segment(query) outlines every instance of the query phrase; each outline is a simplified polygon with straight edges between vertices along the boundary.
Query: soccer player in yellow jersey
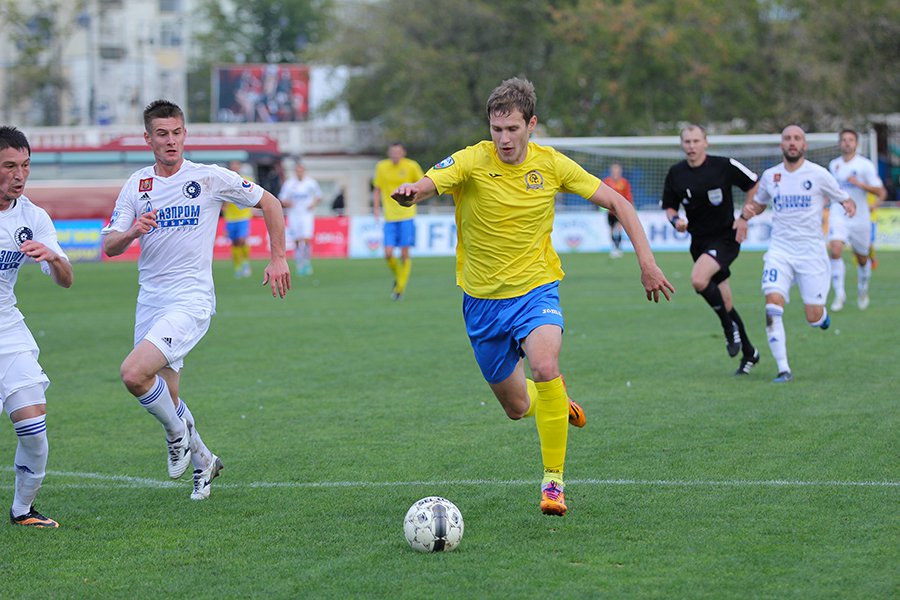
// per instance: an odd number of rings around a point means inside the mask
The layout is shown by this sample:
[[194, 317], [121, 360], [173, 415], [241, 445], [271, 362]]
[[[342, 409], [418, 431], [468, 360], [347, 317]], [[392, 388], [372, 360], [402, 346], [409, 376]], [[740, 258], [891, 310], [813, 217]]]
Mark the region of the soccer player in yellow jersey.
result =
[[[399, 204], [411, 206], [439, 193], [452, 193], [456, 202], [457, 247], [456, 278], [463, 291], [463, 314], [473, 350], [482, 373], [510, 420], [534, 415], [541, 447], [544, 475], [541, 486], [541, 509], [544, 514], [563, 516], [566, 512], [563, 475], [569, 423], [580, 427], [586, 423], [582, 409], [569, 398], [558, 366], [562, 341], [563, 317], [557, 288], [564, 275], [559, 258], [551, 244], [555, 197], [558, 192], [576, 193], [616, 214], [633, 244], [647, 298], [658, 302], [660, 292], [668, 299], [674, 289], [656, 263], [634, 207], [619, 194], [558, 151], [528, 141], [537, 123], [534, 86], [527, 80], [515, 78], [505, 81], [491, 93], [486, 106], [492, 139], [461, 150], [432, 167], [420, 181], [400, 185], [391, 195]], [[525, 377], [524, 358], [528, 359], [532, 380]]]
[[[403, 206], [391, 200], [390, 193], [402, 184], [418, 181], [424, 174], [419, 164], [406, 156], [406, 150], [402, 143], [394, 142], [389, 145], [387, 158], [377, 162], [373, 183], [373, 210], [375, 218], [379, 219], [383, 207], [384, 223], [384, 247], [385, 259], [394, 276], [393, 300], [401, 299], [407, 285], [411, 269], [410, 248], [415, 245], [415, 231], [414, 218], [416, 214], [416, 206]], [[394, 256], [395, 247], [400, 249], [400, 262]]]
[[[226, 232], [232, 245], [232, 258], [236, 277], [248, 277], [252, 274], [249, 260], [250, 248], [247, 242], [249, 236], [252, 208], [243, 208], [226, 201], [223, 208], [223, 215], [226, 225]], [[242, 162], [238, 160], [228, 161], [228, 169], [241, 174]]]

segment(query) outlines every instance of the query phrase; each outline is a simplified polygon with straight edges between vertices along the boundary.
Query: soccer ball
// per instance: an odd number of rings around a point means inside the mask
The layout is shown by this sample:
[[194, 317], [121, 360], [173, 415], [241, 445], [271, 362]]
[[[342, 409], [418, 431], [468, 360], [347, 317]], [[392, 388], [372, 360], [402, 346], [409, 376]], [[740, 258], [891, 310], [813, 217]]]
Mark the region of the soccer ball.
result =
[[414, 503], [408, 510], [404, 519], [404, 534], [410, 546], [415, 550], [421, 552], [435, 552], [450, 551], [457, 547], [463, 535], [464, 525], [461, 513], [455, 505], [444, 497], [430, 496], [421, 499]]

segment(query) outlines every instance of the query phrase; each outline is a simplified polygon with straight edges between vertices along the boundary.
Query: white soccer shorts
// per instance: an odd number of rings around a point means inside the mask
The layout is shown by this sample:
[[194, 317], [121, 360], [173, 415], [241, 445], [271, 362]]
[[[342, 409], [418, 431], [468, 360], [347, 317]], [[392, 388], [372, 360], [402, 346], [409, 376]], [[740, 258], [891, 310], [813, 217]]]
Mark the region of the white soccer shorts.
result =
[[146, 339], [160, 350], [168, 362], [168, 366], [177, 372], [183, 367], [184, 359], [192, 348], [196, 346], [210, 328], [211, 312], [200, 309], [171, 308], [153, 307], [138, 303], [136, 311], [136, 320], [134, 340], [135, 346], [141, 341]]
[[761, 285], [764, 294], [777, 293], [783, 297], [787, 304], [790, 300], [789, 292], [794, 282], [798, 286], [802, 300], [805, 305], [824, 305], [830, 286], [830, 265], [828, 256], [823, 247], [822, 252], [812, 256], [787, 256], [769, 251], [764, 256], [764, 267]]
[[44, 391], [51, 383], [38, 362], [39, 349], [31, 333], [24, 322], [20, 321], [0, 333], [0, 411], [6, 398], [16, 392], [29, 387], [40, 385]]
[[849, 219], [838, 215], [837, 218], [829, 218], [828, 241], [840, 241], [851, 246], [853, 250], [857, 255], [866, 256], [869, 254], [872, 240], [872, 227], [871, 222], [857, 219]]
[[314, 232], [314, 215], [309, 212], [299, 216], [291, 214], [287, 227], [287, 238], [292, 241], [300, 239], [312, 239]]

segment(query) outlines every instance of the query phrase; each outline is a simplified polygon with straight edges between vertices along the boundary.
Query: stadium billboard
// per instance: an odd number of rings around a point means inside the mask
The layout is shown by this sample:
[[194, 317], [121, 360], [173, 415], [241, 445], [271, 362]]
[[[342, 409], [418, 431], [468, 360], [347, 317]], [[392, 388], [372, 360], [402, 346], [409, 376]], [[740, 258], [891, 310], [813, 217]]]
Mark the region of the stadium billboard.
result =
[[309, 105], [309, 67], [301, 64], [232, 64], [215, 66], [212, 73], [212, 119], [217, 122], [233, 122], [266, 123], [303, 121], [307, 118]]

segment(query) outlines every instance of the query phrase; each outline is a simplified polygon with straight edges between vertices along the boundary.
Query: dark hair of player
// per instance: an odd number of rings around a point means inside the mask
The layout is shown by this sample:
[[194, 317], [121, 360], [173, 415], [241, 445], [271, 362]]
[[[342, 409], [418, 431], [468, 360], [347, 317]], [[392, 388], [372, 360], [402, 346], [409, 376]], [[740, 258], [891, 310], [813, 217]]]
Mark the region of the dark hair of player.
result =
[[27, 150], [29, 157], [31, 154], [31, 149], [28, 141], [25, 135], [21, 131], [14, 127], [10, 126], [2, 126], [0, 129], [0, 150], [4, 150], [8, 148], [12, 148], [16, 150]]

